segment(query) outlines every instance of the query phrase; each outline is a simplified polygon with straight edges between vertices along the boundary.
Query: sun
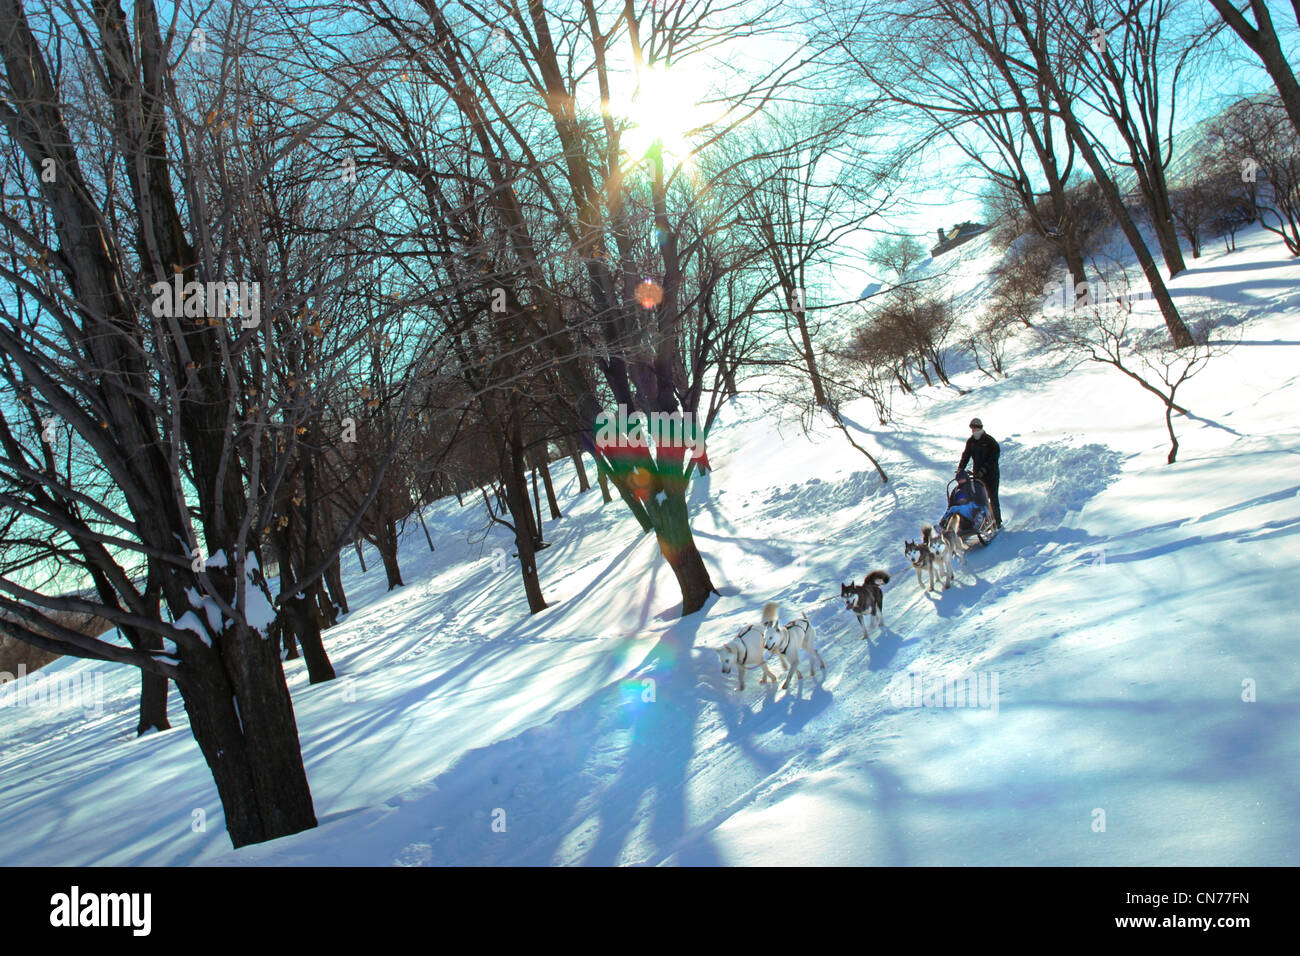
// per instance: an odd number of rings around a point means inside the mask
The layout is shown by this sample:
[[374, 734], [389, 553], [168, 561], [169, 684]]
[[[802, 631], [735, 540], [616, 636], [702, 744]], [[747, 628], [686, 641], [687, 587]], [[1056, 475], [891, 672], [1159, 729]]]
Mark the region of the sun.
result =
[[708, 82], [702, 74], [680, 67], [669, 68], [656, 64], [641, 71], [639, 84], [630, 98], [615, 112], [631, 123], [622, 135], [621, 148], [631, 163], [643, 158], [656, 143], [661, 143], [665, 160], [685, 165], [691, 161], [695, 148], [691, 142], [717, 118], [699, 101], [709, 95]]

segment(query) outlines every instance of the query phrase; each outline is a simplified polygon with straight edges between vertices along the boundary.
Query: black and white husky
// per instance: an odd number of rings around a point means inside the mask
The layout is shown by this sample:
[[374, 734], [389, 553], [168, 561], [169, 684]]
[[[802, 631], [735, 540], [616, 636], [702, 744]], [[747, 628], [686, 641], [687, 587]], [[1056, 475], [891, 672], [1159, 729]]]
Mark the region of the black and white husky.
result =
[[778, 626], [767, 632], [765, 647], [773, 652], [782, 662], [786, 669], [786, 677], [781, 687], [787, 689], [792, 676], [802, 677], [799, 667], [799, 651], [803, 648], [808, 654], [811, 675], [815, 674], [817, 663], [825, 672], [825, 663], [815, 646], [815, 634], [813, 626], [805, 615], [788, 623], [782, 627]]
[[869, 629], [863, 617], [868, 616], [877, 628], [883, 627], [883, 593], [880, 586], [889, 582], [890, 576], [886, 571], [876, 570], [867, 575], [862, 585], [855, 585], [852, 581], [846, 585], [842, 584], [841, 597], [846, 600], [846, 609], [854, 612], [862, 632], [862, 639], [869, 639]]
[[[942, 577], [943, 589], [947, 589], [953, 583], [955, 574], [953, 561], [954, 555], [952, 548], [947, 545], [946, 531], [938, 529], [929, 524], [923, 524], [922, 529], [922, 543], [934, 553], [935, 559]], [[955, 530], [960, 520], [959, 516], [953, 515], [949, 522], [949, 526]], [[961, 546], [960, 537], [957, 536], [958, 546]]]
[[[935, 589], [936, 565], [941, 575], [949, 566], [942, 553], [936, 553], [930, 543], [935, 540], [933, 527], [927, 524], [922, 527], [922, 542], [914, 542], [910, 540], [905, 542], [905, 555], [916, 572], [918, 584], [927, 592]], [[921, 577], [924, 570], [928, 575], [929, 581], [928, 587]], [[945, 580], [942, 587], [947, 588], [949, 582]], [[948, 573], [950, 578], [951, 572], [949, 568]]]
[[764, 607], [761, 625], [746, 625], [735, 638], [716, 650], [720, 658], [721, 670], [724, 675], [731, 673], [733, 668], [738, 672], [739, 690], [744, 691], [744, 677], [746, 669], [760, 666], [764, 674], [759, 683], [766, 683], [769, 679], [775, 682], [777, 677], [768, 667], [765, 660], [769, 633], [778, 628], [778, 602], [768, 602]]

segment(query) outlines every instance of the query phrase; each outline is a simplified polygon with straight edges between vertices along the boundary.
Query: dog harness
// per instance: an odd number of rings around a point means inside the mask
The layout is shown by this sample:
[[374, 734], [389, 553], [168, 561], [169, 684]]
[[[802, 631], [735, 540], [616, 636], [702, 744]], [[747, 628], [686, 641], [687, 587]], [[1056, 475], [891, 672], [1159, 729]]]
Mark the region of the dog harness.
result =
[[743, 665], [747, 659], [747, 649], [742, 639], [754, 626], [750, 625], [736, 638], [731, 642], [738, 645], [739, 657], [737, 663]]
[[787, 624], [784, 629], [785, 635], [783, 640], [777, 649], [777, 653], [782, 654], [785, 652], [791, 639], [791, 628], [802, 622], [803, 626], [802, 628], [806, 636], [807, 618], [800, 618]]

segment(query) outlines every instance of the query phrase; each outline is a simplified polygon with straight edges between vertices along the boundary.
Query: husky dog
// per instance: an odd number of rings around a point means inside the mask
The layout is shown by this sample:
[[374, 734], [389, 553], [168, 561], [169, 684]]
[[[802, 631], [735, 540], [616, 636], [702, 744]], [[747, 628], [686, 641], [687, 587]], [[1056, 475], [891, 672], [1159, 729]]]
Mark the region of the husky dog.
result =
[[889, 582], [890, 576], [886, 571], [876, 570], [867, 575], [862, 585], [856, 585], [851, 582], [841, 587], [841, 598], [846, 599], [846, 609], [854, 612], [862, 632], [862, 639], [869, 639], [869, 630], [864, 620], [864, 615], [869, 615], [871, 620], [877, 628], [883, 627], [883, 593], [880, 586]]
[[[920, 543], [909, 540], [905, 542], [905, 555], [916, 572], [918, 583], [927, 592], [935, 589], [935, 565], [941, 562], [941, 556], [934, 552], [925, 539], [925, 532], [923, 528], [923, 539]], [[929, 584], [927, 588], [922, 578], [922, 570], [927, 571], [929, 578]]]
[[[952, 561], [953, 553], [946, 545], [946, 539], [941, 532], [937, 531], [933, 525], [925, 524], [922, 527], [922, 544], [934, 554], [934, 560], [938, 566], [942, 582], [943, 589], [947, 589], [954, 582], [954, 571]], [[954, 515], [954, 520], [959, 521], [958, 517]]]
[[948, 562], [949, 568], [952, 569], [954, 559], [960, 559], [963, 566], [967, 565], [966, 553], [968, 549], [958, 529], [959, 529], [961, 519], [959, 515], [952, 515], [942, 530], [940, 536]]
[[736, 637], [720, 648], [716, 648], [721, 664], [721, 673], [730, 674], [734, 666], [738, 672], [739, 690], [744, 691], [744, 677], [746, 669], [761, 666], [764, 674], [759, 683], [766, 683], [769, 679], [775, 682], [778, 677], [767, 667], [765, 646], [768, 630], [777, 627], [777, 603], [771, 602], [764, 608], [763, 625], [749, 625], [742, 629]]
[[786, 668], [786, 677], [781, 687], [787, 689], [792, 676], [803, 677], [798, 668], [800, 648], [807, 651], [810, 665], [810, 676], [815, 673], [817, 663], [821, 663], [821, 669], [825, 672], [825, 664], [815, 646], [815, 633], [808, 617], [804, 616], [787, 623], [784, 627], [777, 626], [765, 639], [765, 647], [774, 652]]

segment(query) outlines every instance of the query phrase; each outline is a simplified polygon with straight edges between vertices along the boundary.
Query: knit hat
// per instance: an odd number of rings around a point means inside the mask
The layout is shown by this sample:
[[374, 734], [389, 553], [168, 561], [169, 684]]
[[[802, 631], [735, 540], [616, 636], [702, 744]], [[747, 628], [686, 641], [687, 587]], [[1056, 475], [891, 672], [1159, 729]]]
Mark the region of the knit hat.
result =
[[982, 428], [982, 421], [978, 418], [973, 418], [970, 422], [969, 427], [974, 428]]

